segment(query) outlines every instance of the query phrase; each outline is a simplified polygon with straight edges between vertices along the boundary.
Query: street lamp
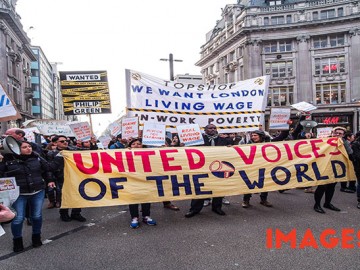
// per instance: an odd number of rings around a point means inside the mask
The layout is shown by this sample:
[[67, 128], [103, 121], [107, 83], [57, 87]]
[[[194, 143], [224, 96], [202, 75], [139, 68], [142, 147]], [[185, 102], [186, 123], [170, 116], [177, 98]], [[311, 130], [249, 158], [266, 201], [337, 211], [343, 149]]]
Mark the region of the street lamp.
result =
[[170, 75], [170, 80], [173, 81], [174, 81], [174, 73], [173, 62], [180, 62], [184, 61], [182, 60], [173, 59], [173, 55], [171, 52], [168, 59], [162, 58], [161, 57], [160, 61], [169, 61]]

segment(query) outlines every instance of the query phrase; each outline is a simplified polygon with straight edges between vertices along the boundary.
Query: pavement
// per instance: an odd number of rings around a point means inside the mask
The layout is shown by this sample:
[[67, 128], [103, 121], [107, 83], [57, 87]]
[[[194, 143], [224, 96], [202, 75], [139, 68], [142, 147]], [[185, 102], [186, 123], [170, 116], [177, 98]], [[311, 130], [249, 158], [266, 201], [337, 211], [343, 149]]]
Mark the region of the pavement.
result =
[[[325, 209], [326, 214], [318, 214], [313, 210], [314, 196], [299, 189], [289, 190], [284, 193], [270, 192], [268, 199], [275, 206], [270, 209], [259, 204], [260, 199], [258, 194], [253, 195], [250, 209], [241, 208], [242, 196], [227, 197], [232, 204], [222, 207], [227, 216], [220, 216], [212, 212], [210, 207], [204, 208], [200, 214], [191, 218], [183, 217], [190, 207], [190, 201], [174, 201], [173, 203], [180, 207], [180, 211], [165, 209], [161, 203], [152, 204], [151, 215], [159, 223], [155, 226], [142, 225], [137, 229], [129, 228], [130, 218], [127, 206], [92, 208], [83, 209], [82, 214], [87, 218], [87, 222], [83, 223], [77, 221], [63, 222], [59, 219], [58, 209], [44, 209], [43, 214], [44, 218], [42, 234], [43, 246], [39, 248], [31, 248], [31, 226], [24, 224], [24, 239], [25, 251], [20, 253], [12, 253], [12, 238], [9, 223], [3, 226], [6, 232], [0, 239], [0, 269], [124, 269], [200, 269], [356, 269], [360, 269], [360, 229], [359, 222], [360, 210], [356, 208], [357, 203], [356, 195], [340, 192], [338, 183], [332, 203], [343, 211], [337, 212]], [[275, 240], [271, 241], [273, 248], [266, 247], [267, 231], [275, 232], [276, 228], [287, 234], [295, 229], [297, 242], [294, 249], [289, 243], [283, 242], [281, 248], [275, 248]], [[329, 228], [336, 231], [336, 237], [341, 241], [333, 248], [327, 248], [322, 245], [320, 239], [321, 232]], [[347, 228], [355, 230], [348, 240], [341, 233]], [[311, 247], [300, 248], [301, 243], [317, 244], [318, 248]], [[306, 231], [315, 237], [309, 239], [309, 234], [304, 238]]]

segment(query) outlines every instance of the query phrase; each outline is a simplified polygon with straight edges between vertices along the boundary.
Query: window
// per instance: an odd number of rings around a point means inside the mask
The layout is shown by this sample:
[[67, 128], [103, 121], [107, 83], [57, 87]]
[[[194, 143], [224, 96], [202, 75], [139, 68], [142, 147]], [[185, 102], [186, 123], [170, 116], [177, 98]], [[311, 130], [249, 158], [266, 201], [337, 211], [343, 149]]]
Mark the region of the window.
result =
[[338, 8], [338, 17], [340, 17], [344, 16], [343, 12], [343, 8]]
[[283, 24], [285, 23], [284, 16], [273, 16], [275, 17], [271, 17], [271, 24], [274, 25]]
[[229, 55], [229, 62], [236, 60], [235, 59], [235, 51], [232, 51]]
[[330, 46], [332, 47], [343, 46], [344, 44], [344, 35], [342, 34], [338, 34], [340, 35], [331, 35], [330, 38]]
[[292, 16], [291, 15], [287, 15], [286, 18], [286, 23], [288, 24], [292, 23]]
[[271, 75], [272, 78], [279, 78], [292, 77], [293, 75], [293, 65], [292, 61], [283, 61], [279, 62], [269, 62], [265, 63], [265, 72], [267, 75]]
[[264, 25], [269, 25], [269, 18], [268, 17], [264, 17]]
[[313, 42], [314, 49], [315, 48], [323, 48], [327, 47], [327, 36], [317, 36], [319, 37], [314, 37]]
[[273, 87], [269, 89], [268, 102], [267, 106], [288, 106], [292, 104], [293, 104], [293, 86], [288, 86], [286, 87]]
[[277, 52], [277, 42], [270, 42], [264, 45], [264, 52], [266, 53], [273, 52]]
[[334, 18], [335, 16], [335, 9], [331, 9], [329, 10], [324, 10], [320, 12], [320, 15], [321, 19], [325, 19]]
[[270, 6], [281, 5], [282, 3], [282, 1], [280, 0], [270, 0], [269, 3]]
[[318, 20], [319, 19], [318, 14], [318, 12], [313, 12], [313, 16], [312, 14], [313, 20]]
[[289, 40], [283, 40], [281, 41], [273, 41], [266, 43], [264, 43], [263, 49], [265, 53], [278, 52], [287, 52], [292, 51], [292, 42]]
[[330, 84], [320, 84], [316, 85], [316, 104], [337, 104], [343, 102], [345, 102], [345, 95], [346, 87], [345, 83], [334, 83]]
[[345, 71], [345, 57], [343, 56], [338, 56], [340, 57], [322, 58], [316, 58], [315, 61], [315, 74], [318, 75], [324, 75], [338, 73], [344, 73]]
[[292, 51], [292, 46], [291, 41], [279, 41], [279, 51], [282, 52], [287, 52]]

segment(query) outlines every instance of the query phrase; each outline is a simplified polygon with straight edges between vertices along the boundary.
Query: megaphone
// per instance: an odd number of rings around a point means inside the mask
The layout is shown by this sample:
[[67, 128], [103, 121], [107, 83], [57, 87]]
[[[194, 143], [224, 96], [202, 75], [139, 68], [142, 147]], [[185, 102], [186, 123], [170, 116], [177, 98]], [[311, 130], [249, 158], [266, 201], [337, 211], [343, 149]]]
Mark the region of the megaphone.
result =
[[305, 132], [310, 132], [312, 128], [317, 126], [318, 124], [318, 123], [312, 120], [303, 120], [305, 121], [301, 121], [300, 123], [304, 128]]
[[7, 136], [7, 137], [0, 138], [0, 153], [3, 154], [15, 154], [20, 155], [20, 146], [17, 140], [11, 136]]

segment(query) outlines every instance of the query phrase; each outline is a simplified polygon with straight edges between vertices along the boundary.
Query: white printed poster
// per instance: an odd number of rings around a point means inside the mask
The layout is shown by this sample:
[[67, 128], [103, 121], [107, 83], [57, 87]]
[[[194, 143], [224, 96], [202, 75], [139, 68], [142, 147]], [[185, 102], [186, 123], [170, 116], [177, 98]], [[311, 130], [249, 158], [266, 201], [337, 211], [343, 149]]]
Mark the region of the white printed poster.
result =
[[317, 128], [316, 130], [317, 134], [317, 138], [327, 138], [331, 136], [332, 130], [334, 128], [330, 127], [325, 127], [321, 128]]
[[123, 118], [122, 121], [121, 128], [122, 138], [124, 139], [135, 138], [139, 137], [139, 130], [138, 117], [134, 117], [130, 118]]
[[181, 144], [182, 142], [185, 146], [202, 145], [204, 144], [204, 142], [200, 127], [198, 124], [193, 124], [191, 125], [185, 125], [177, 126], [177, 131], [179, 138]]
[[289, 128], [288, 120], [290, 119], [291, 109], [289, 108], [271, 108], [271, 112], [269, 122], [269, 129], [272, 130], [288, 130]]
[[143, 135], [142, 142], [144, 145], [155, 146], [161, 146], [165, 145], [166, 126], [162, 124], [152, 123], [145, 123], [143, 129]]
[[88, 122], [78, 122], [80, 123], [71, 124], [69, 125], [77, 140], [86, 141], [91, 139], [91, 131], [90, 126]]
[[309, 103], [302, 101], [304, 102], [295, 103], [297, 104], [292, 104], [291, 106], [299, 111], [307, 112], [317, 109], [317, 107]]

